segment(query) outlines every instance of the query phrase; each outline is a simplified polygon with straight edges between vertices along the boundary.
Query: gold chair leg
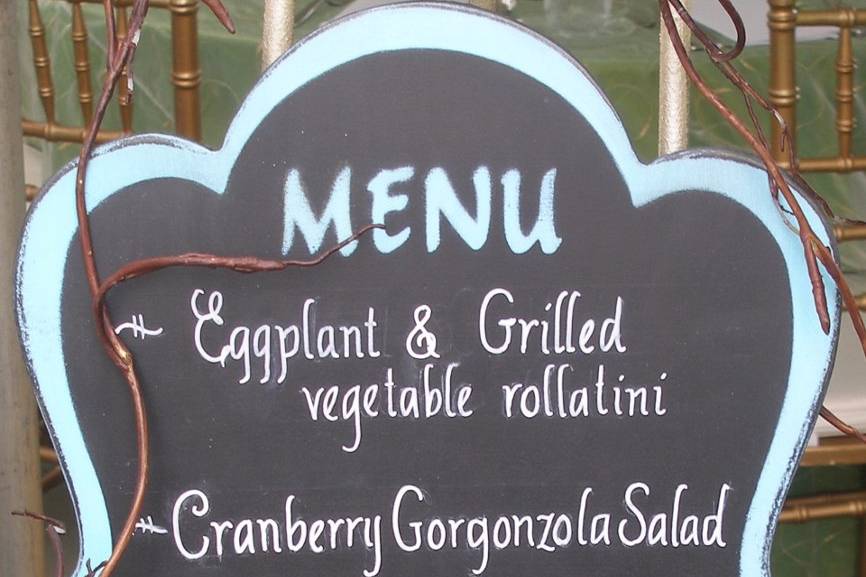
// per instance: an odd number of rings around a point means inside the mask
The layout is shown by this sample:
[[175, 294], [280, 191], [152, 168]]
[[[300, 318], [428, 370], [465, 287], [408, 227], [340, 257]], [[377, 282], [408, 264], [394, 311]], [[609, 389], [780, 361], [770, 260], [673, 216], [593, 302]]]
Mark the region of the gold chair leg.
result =
[[175, 119], [176, 134], [195, 141], [200, 141], [202, 136], [201, 132], [200, 99], [199, 91], [201, 80], [201, 73], [198, 56], [197, 21], [198, 0], [170, 0], [169, 7], [171, 14], [172, 40], [173, 45], [172, 82], [174, 87]]

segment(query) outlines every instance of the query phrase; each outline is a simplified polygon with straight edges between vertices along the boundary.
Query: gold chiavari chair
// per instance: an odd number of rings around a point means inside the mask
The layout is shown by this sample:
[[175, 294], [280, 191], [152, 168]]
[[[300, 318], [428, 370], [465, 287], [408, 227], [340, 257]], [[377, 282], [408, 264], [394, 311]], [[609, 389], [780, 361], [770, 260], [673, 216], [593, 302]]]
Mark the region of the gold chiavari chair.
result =
[[[866, 25], [866, 10], [845, 7], [825, 10], [796, 9], [794, 0], [769, 0], [768, 24], [770, 35], [770, 75], [769, 92], [770, 102], [776, 107], [787, 124], [791, 145], [797, 147], [797, 127], [796, 28], [813, 26], [838, 27], [838, 46], [836, 54], [835, 126], [837, 137], [837, 156], [799, 157], [797, 168], [802, 172], [826, 172], [847, 173], [866, 170], [866, 156], [856, 155], [851, 144], [855, 126], [854, 107], [854, 75], [856, 68], [852, 40], [855, 27]], [[794, 499], [788, 499], [780, 517], [781, 523], [799, 523], [839, 517], [863, 517], [859, 574], [866, 575], [866, 492], [859, 491]], [[807, 448], [801, 466], [856, 465], [866, 463], [866, 447], [849, 439], [822, 439], [820, 446]], [[834, 230], [837, 241], [844, 242], [866, 240], [866, 225], [837, 225]], [[772, 128], [772, 154], [781, 165], [790, 169], [788, 151], [783, 148], [781, 129], [775, 122]], [[866, 310], [866, 293], [856, 299], [861, 310]]]
[[[769, 0], [770, 8], [768, 15], [770, 38], [771, 79], [769, 92], [771, 100], [787, 123], [792, 138], [796, 143], [796, 111], [797, 99], [796, 76], [796, 48], [795, 33], [797, 27], [834, 27], [839, 29], [836, 65], [837, 76], [836, 99], [836, 127], [838, 138], [838, 153], [836, 157], [800, 158], [798, 168], [804, 172], [848, 172], [866, 169], [866, 156], [855, 156], [852, 151], [852, 135], [855, 124], [853, 103], [855, 62], [852, 45], [852, 29], [866, 24], [866, 9], [840, 8], [829, 10], [799, 10], [795, 8], [795, 0]], [[779, 127], [773, 125], [773, 151], [778, 161], [787, 165], [787, 154], [782, 150]]]
[[[797, 27], [838, 27], [838, 46], [836, 60], [836, 88], [835, 95], [838, 150], [836, 156], [812, 157], [799, 158], [797, 168], [802, 172], [830, 172], [847, 173], [866, 170], [866, 156], [855, 154], [852, 148], [852, 137], [855, 126], [854, 109], [854, 75], [856, 67], [852, 42], [854, 28], [866, 25], [866, 9], [857, 9], [845, 7], [823, 10], [804, 10], [795, 8], [795, 0], [769, 0], [768, 24], [770, 32], [770, 75], [769, 94], [771, 103], [776, 107], [787, 124], [791, 142], [796, 147], [797, 137], [796, 32]], [[866, 241], [866, 226], [858, 225], [836, 226], [835, 231], [838, 242]], [[772, 129], [772, 151], [776, 160], [787, 168], [788, 162], [788, 152], [783, 150], [780, 127], [774, 122]], [[858, 304], [862, 310], [866, 310], [866, 293], [858, 296]]]
[[[58, 122], [55, 111], [55, 90], [52, 74], [52, 64], [39, 0], [28, 0], [28, 28], [39, 98], [44, 116], [44, 122], [26, 118], [21, 122], [24, 136], [55, 142], [82, 143], [86, 127], [92, 116], [94, 104], [94, 90], [92, 86], [88, 31], [84, 14], [85, 4], [93, 4], [93, 10], [102, 10], [102, 0], [49, 0], [53, 2], [65, 2], [71, 5], [71, 37], [77, 92], [82, 122], [81, 126], [68, 126]], [[170, 11], [171, 17], [172, 56], [171, 80], [174, 91], [174, 117], [176, 134], [192, 140], [201, 141], [200, 99], [199, 88], [201, 81], [198, 52], [198, 27], [197, 22], [198, 0], [151, 0], [151, 7]], [[120, 112], [121, 131], [99, 131], [97, 142], [106, 142], [132, 132], [133, 105], [129, 97], [127, 78], [123, 77], [117, 95]], [[113, 0], [119, 36], [125, 35], [132, 0]], [[28, 186], [28, 194], [35, 193], [35, 187]]]

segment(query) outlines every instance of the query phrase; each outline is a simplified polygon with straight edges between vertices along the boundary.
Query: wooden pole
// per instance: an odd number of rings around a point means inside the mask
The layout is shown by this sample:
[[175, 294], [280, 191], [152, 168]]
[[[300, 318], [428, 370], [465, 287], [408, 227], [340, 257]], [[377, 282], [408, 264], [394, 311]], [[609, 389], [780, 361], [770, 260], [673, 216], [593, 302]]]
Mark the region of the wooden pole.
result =
[[[689, 90], [688, 78], [678, 59], [664, 24], [660, 23], [659, 114], [659, 135], [658, 144], [659, 156], [685, 149], [688, 145]], [[674, 16], [680, 36], [686, 48], [690, 45], [691, 35], [681, 18], [674, 11]], [[683, 0], [683, 5], [688, 9], [690, 4], [690, 0]]]
[[0, 22], [8, 24], [0, 27], [0, 528], [0, 575], [14, 577], [42, 577], [44, 573], [44, 528], [39, 522], [11, 515], [11, 511], [25, 509], [36, 512], [42, 511], [37, 413], [32, 390], [25, 369], [17, 334], [13, 303], [13, 283], [17, 250], [25, 205], [16, 29], [16, 0], [0, 0]]
[[294, 17], [294, 0], [265, 0], [264, 9], [262, 45], [262, 60], [261, 65], [263, 70], [269, 66], [291, 46], [293, 39]]

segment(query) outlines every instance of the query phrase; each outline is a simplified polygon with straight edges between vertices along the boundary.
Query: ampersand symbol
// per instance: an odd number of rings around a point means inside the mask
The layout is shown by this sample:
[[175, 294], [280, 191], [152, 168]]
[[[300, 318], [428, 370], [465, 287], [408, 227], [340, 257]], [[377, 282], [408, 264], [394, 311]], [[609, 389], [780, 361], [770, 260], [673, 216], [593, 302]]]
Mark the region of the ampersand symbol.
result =
[[434, 333], [428, 331], [425, 325], [429, 320], [431, 316], [431, 308], [427, 305], [421, 305], [415, 308], [414, 314], [415, 326], [406, 339], [406, 349], [409, 355], [416, 359], [437, 358], [441, 358], [436, 351], [437, 338]]

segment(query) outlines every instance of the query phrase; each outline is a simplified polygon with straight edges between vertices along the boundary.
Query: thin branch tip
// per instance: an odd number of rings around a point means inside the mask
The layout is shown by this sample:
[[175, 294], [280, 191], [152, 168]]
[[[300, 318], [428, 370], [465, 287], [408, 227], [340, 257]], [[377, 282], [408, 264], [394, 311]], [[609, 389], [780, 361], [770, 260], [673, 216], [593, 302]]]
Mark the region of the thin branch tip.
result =
[[223, 27], [229, 32], [233, 34], [236, 33], [236, 28], [232, 18], [231, 17], [229, 12], [220, 0], [202, 0], [202, 1], [214, 15]]

